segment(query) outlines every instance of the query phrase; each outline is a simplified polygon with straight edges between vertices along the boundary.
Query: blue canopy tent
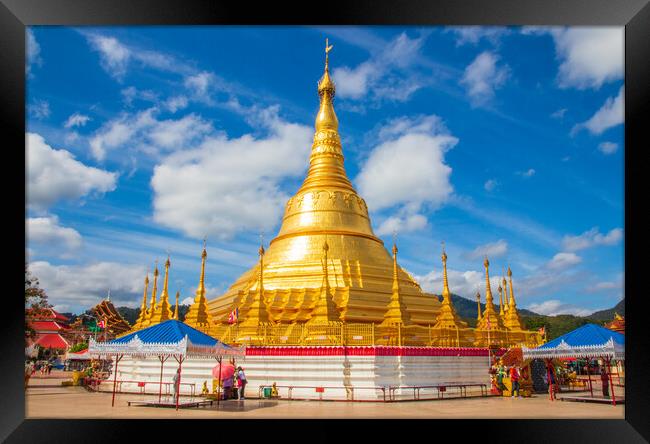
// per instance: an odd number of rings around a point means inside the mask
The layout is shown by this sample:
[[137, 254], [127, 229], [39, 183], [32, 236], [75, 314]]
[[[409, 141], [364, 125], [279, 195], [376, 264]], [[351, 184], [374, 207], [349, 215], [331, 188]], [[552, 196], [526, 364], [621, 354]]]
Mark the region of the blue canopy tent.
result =
[[[103, 355], [115, 355], [115, 368], [112, 405], [114, 405], [115, 391], [117, 380], [117, 365], [124, 355], [138, 357], [157, 356], [161, 363], [159, 403], [162, 395], [162, 379], [164, 362], [170, 357], [174, 357], [181, 370], [182, 362], [188, 357], [215, 357], [221, 366], [222, 356], [244, 356], [244, 349], [231, 347], [204, 333], [176, 320], [169, 320], [126, 335], [107, 342], [96, 342], [92, 337], [89, 342], [89, 353], [94, 356]], [[180, 378], [179, 372], [179, 383], [175, 388], [176, 408], [178, 409]]]
[[[538, 358], [545, 359], [548, 365], [552, 359], [573, 358], [585, 359], [600, 358], [605, 362], [608, 368], [609, 382], [612, 389], [612, 403], [616, 404], [614, 389], [611, 376], [611, 360], [625, 361], [625, 335], [594, 324], [587, 324], [538, 347], [530, 349], [522, 346], [523, 359], [533, 359]], [[589, 378], [591, 395], [593, 391], [591, 387], [591, 378]]]

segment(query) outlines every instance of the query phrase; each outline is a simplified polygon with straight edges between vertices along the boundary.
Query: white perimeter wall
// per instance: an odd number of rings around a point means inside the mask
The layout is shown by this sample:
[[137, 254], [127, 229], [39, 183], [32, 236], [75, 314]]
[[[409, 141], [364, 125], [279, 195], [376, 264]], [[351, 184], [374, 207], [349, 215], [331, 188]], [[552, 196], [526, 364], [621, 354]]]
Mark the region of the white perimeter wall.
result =
[[[236, 365], [242, 365], [247, 377], [246, 397], [257, 397], [260, 386], [276, 383], [282, 398], [288, 397], [288, 389], [282, 386], [306, 386], [310, 388], [293, 388], [292, 393], [293, 398], [330, 399], [350, 399], [350, 393], [345, 387], [354, 387], [354, 399], [381, 399], [383, 395], [380, 390], [371, 390], [372, 387], [427, 385], [467, 383], [483, 383], [489, 386], [488, 357], [462, 356], [455, 357], [445, 356], [248, 356], [237, 361]], [[133, 359], [125, 356], [119, 363], [117, 377], [118, 381], [149, 381], [157, 383], [160, 379], [160, 361], [155, 357]], [[213, 359], [189, 359], [183, 361], [181, 383], [195, 383], [196, 394], [200, 394], [204, 380], [208, 387], [212, 391], [212, 368], [218, 363]], [[172, 357], [164, 363], [163, 382], [171, 382], [178, 364]], [[123, 382], [122, 392], [140, 393], [141, 389], [134, 383]], [[111, 392], [113, 385], [112, 374], [110, 380], [102, 383], [100, 389]], [[158, 385], [147, 384], [145, 393], [158, 394]], [[182, 385], [181, 394], [190, 394], [190, 386]], [[411, 396], [412, 390], [397, 391], [398, 395]], [[316, 386], [325, 388], [325, 393], [320, 394], [315, 391]], [[468, 388], [468, 395], [474, 391]], [[474, 393], [481, 392], [477, 387]]]

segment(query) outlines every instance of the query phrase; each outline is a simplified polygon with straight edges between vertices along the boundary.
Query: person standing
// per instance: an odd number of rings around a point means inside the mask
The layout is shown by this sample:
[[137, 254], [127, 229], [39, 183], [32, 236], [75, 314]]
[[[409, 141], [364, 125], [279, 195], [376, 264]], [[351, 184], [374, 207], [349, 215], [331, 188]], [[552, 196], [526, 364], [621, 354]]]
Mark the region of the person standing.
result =
[[605, 368], [601, 366], [601, 371], [600, 375], [602, 388], [603, 397], [608, 398], [609, 398], [609, 381], [607, 372]]
[[246, 377], [242, 367], [240, 366], [237, 370], [237, 380], [239, 392], [239, 399], [244, 401], [245, 397], [245, 387], [247, 383]]
[[519, 371], [516, 366], [513, 365], [510, 370], [510, 377], [512, 384], [512, 389], [511, 396], [513, 397], [515, 396], [515, 392], [517, 393], [517, 397], [521, 397], [519, 391], [520, 387], [519, 386], [519, 381], [520, 375]]
[[223, 383], [223, 399], [226, 400], [230, 399], [232, 395], [233, 378], [232, 376], [230, 377], [224, 378]]
[[179, 396], [180, 384], [180, 375], [181, 369], [179, 366], [173, 378], [173, 387], [174, 391], [173, 396], [173, 400], [174, 404], [176, 404]]

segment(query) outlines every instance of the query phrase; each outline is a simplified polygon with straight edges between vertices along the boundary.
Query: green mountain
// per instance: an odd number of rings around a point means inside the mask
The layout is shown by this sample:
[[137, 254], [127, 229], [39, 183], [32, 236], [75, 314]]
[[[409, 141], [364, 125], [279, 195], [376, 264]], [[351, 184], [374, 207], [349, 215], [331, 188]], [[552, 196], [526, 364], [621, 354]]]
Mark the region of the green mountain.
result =
[[626, 315], [625, 314], [625, 299], [623, 299], [617, 304], [612, 308], [595, 312], [588, 316], [588, 318], [598, 321], [605, 321], [609, 322], [614, 318], [615, 312], [622, 316]]
[[[120, 307], [116, 307], [117, 311], [122, 315], [127, 322], [131, 325], [135, 324], [140, 312], [140, 308]], [[179, 305], [179, 320], [183, 321], [187, 312], [188, 312], [190, 305]], [[172, 313], [174, 308], [172, 306]]]
[[[595, 323], [601, 325], [612, 320], [615, 312], [621, 315], [625, 315], [624, 308], [624, 298], [614, 307], [610, 309], [598, 311], [584, 317], [566, 314], [550, 316], [539, 314], [526, 309], [518, 309], [526, 329], [534, 331], [539, 329], [544, 326], [546, 330], [547, 340], [551, 340], [588, 323]], [[452, 302], [459, 316], [472, 327], [476, 327], [477, 309], [477, 303], [458, 295], [452, 294]], [[485, 310], [485, 304], [481, 303], [481, 310]], [[495, 304], [496, 311], [499, 311], [499, 305]]]

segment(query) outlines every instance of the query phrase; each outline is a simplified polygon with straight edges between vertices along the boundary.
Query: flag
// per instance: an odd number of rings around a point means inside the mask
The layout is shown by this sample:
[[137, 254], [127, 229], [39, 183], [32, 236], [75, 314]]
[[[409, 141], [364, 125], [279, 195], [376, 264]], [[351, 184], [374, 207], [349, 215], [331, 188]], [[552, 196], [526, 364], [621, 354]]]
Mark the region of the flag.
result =
[[231, 311], [229, 315], [228, 322], [231, 324], [236, 323], [238, 319], [238, 308], [237, 308], [232, 311]]
[[103, 320], [101, 320], [97, 325], [99, 328], [104, 329], [106, 325], [105, 321]]

